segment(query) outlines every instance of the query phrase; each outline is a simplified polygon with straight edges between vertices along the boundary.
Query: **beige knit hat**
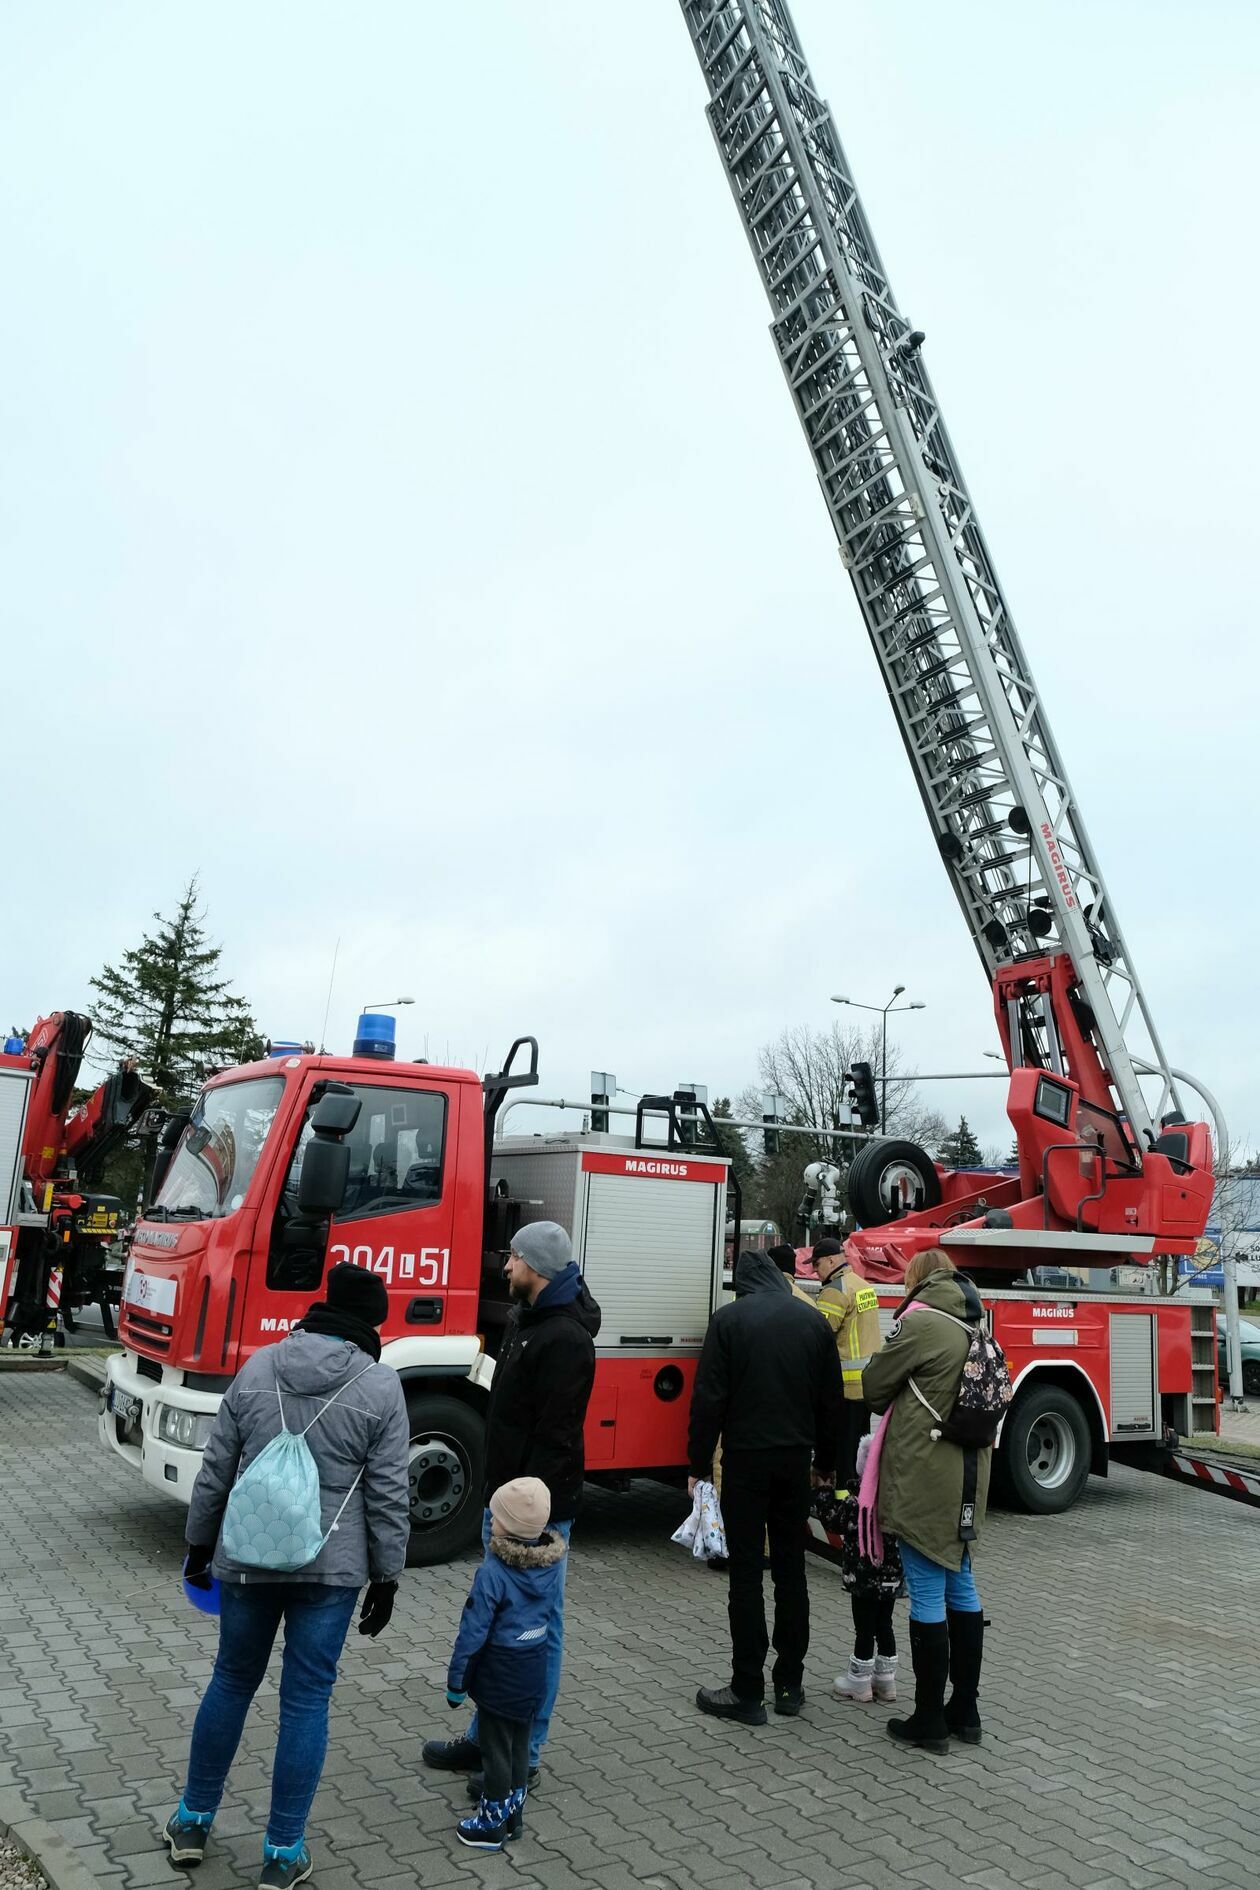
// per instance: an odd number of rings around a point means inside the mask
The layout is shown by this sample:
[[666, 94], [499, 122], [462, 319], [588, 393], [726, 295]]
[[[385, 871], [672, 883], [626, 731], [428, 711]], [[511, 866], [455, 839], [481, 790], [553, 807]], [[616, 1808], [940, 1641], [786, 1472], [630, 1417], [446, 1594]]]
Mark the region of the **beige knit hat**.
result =
[[535, 1541], [544, 1531], [550, 1516], [551, 1494], [546, 1484], [536, 1477], [518, 1477], [500, 1486], [490, 1497], [489, 1506], [492, 1516], [499, 1521], [507, 1534], [524, 1541]]

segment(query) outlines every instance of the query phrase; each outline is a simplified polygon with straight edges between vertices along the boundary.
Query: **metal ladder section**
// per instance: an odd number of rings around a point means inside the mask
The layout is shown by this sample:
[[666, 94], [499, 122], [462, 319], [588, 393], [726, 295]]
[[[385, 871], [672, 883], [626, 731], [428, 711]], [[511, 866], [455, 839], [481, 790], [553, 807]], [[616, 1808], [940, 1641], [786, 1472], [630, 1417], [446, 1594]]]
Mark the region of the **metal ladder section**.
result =
[[1190, 1427], [1191, 1435], [1212, 1433], [1215, 1429], [1217, 1420], [1217, 1379], [1218, 1367], [1215, 1308], [1206, 1304], [1192, 1303], [1190, 1308], [1191, 1328], [1191, 1366]]
[[[784, 0], [681, 0], [683, 14], [708, 87], [710, 124], [773, 311], [772, 335], [942, 857], [987, 974], [1021, 956], [1067, 951], [1093, 1016], [1096, 1043], [1118, 1102], [1144, 1147], [1177, 1093], [922, 361], [922, 336], [898, 311], [828, 106], [815, 85]], [[1145, 1097], [1133, 1059], [1152, 1068], [1156, 1083]]]

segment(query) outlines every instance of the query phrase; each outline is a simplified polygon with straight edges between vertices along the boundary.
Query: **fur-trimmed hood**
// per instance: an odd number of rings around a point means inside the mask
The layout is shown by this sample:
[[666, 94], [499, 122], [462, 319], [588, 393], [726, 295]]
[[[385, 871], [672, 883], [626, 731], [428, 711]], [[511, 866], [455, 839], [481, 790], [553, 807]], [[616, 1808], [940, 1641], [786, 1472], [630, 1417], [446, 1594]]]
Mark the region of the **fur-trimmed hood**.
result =
[[537, 1543], [524, 1543], [507, 1536], [491, 1535], [489, 1548], [507, 1567], [520, 1571], [550, 1568], [562, 1560], [567, 1551], [567, 1546], [563, 1538], [557, 1534], [545, 1533]]

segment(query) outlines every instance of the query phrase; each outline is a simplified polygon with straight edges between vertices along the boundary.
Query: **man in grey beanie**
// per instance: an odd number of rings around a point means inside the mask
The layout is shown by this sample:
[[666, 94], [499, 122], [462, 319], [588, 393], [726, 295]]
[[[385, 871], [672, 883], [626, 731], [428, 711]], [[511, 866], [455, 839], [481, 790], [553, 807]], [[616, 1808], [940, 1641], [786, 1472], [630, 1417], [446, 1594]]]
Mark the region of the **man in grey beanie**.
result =
[[[602, 1317], [574, 1262], [569, 1234], [556, 1222], [538, 1221], [523, 1225], [514, 1236], [504, 1271], [516, 1310], [507, 1325], [492, 1384], [486, 1427], [485, 1496], [517, 1477], [537, 1477], [552, 1493], [548, 1529], [568, 1540], [579, 1503], [585, 1467], [583, 1430], [595, 1372], [594, 1338]], [[541, 1747], [546, 1742], [562, 1663], [564, 1580], [560, 1580], [547, 1637], [547, 1690], [532, 1727], [529, 1760], [531, 1789], [537, 1786]], [[452, 1741], [426, 1741], [421, 1754], [426, 1764], [444, 1770], [475, 1771], [482, 1765], [475, 1717], [467, 1735]], [[482, 1542], [489, 1541], [491, 1516], [486, 1507]], [[480, 1797], [480, 1782], [474, 1779], [469, 1796]]]

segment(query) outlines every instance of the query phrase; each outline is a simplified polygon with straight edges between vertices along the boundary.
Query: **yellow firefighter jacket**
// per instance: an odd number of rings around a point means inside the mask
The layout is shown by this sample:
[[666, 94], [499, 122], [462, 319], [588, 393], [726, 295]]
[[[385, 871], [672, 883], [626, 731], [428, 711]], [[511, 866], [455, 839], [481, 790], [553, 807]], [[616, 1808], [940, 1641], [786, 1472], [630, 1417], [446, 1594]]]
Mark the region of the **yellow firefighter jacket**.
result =
[[843, 1372], [845, 1398], [851, 1400], [862, 1400], [862, 1372], [872, 1356], [881, 1350], [883, 1343], [878, 1317], [878, 1296], [872, 1287], [846, 1267], [822, 1288], [816, 1301], [817, 1309], [826, 1317], [834, 1332]]

